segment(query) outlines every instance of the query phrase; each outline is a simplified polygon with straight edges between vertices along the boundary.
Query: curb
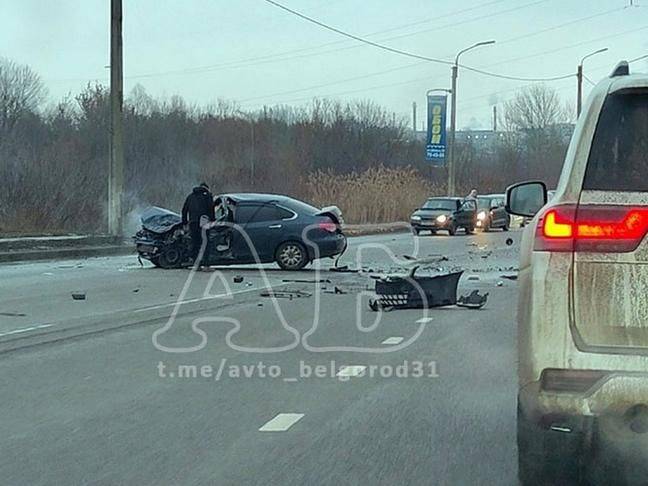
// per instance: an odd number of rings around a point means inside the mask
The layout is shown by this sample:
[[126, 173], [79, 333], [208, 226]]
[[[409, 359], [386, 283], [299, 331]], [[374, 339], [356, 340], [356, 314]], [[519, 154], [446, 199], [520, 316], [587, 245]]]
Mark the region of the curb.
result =
[[135, 254], [135, 247], [132, 245], [128, 246], [122, 245], [115, 245], [113, 246], [91, 247], [72, 247], [42, 250], [28, 250], [18, 251], [0, 252], [0, 263], [9, 263], [41, 260], [64, 259], [72, 259], [105, 256], [113, 256]]

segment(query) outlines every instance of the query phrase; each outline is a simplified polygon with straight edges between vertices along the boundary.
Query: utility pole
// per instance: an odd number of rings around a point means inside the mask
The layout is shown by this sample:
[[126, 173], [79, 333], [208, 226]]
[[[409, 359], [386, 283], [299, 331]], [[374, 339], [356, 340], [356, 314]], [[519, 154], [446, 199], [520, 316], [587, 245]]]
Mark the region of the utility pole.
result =
[[412, 102], [412, 124], [414, 135], [415, 136], [416, 136], [417, 126], [417, 106], [416, 102]]
[[108, 206], [108, 231], [111, 236], [121, 237], [123, 233], [123, 226], [122, 201], [124, 186], [124, 157], [123, 134], [123, 68], [122, 45], [122, 0], [111, 0], [111, 39], [110, 62], [110, 136], [109, 159]]
[[495, 104], [493, 107], [493, 132], [496, 133], [497, 131], [497, 107]]
[[582, 94], [583, 72], [583, 67], [580, 63], [577, 68], [577, 117], [579, 117], [582, 110]]
[[495, 40], [490, 40], [477, 43], [469, 47], [462, 50], [456, 55], [455, 62], [452, 67], [452, 86], [451, 90], [452, 94], [451, 105], [451, 121], [449, 141], [449, 150], [448, 173], [447, 190], [448, 196], [453, 196], [456, 192], [456, 184], [455, 177], [456, 173], [455, 160], [455, 144], [456, 122], [457, 92], [457, 83], [459, 60], [461, 54], [478, 47], [487, 45], [494, 44]]
[[583, 76], [583, 64], [586, 59], [597, 54], [604, 52], [608, 50], [607, 47], [595, 51], [583, 57], [580, 62], [578, 66], [577, 73], [577, 117], [579, 117], [581, 113], [582, 109], [582, 92]]

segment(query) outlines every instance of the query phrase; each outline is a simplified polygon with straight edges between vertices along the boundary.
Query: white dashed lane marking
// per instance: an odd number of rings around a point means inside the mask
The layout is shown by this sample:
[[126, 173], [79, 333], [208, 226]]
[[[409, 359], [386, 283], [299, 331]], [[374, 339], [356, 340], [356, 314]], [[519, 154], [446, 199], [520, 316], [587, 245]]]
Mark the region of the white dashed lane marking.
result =
[[280, 413], [271, 420], [262, 426], [258, 431], [267, 432], [279, 432], [286, 431], [302, 418], [305, 415], [301, 413]]
[[367, 367], [363, 365], [352, 365], [350, 366], [343, 366], [340, 370], [335, 376], [342, 377], [352, 377], [357, 376], [361, 374], [365, 371]]
[[404, 339], [403, 337], [390, 337], [386, 339], [380, 344], [387, 345], [397, 345], [401, 343]]

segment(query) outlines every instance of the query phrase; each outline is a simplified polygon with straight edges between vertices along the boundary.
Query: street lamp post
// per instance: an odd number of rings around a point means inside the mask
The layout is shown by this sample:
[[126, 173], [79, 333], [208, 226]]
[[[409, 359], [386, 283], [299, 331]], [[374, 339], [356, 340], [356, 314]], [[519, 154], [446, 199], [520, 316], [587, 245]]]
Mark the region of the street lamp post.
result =
[[459, 59], [462, 54], [475, 48], [482, 46], [494, 44], [495, 40], [490, 40], [477, 43], [460, 51], [456, 56], [454, 65], [452, 67], [452, 85], [451, 90], [452, 94], [451, 107], [451, 121], [449, 143], [448, 179], [447, 186], [447, 191], [449, 196], [455, 195], [456, 190], [455, 183], [455, 142], [456, 120], [457, 92], [457, 79], [458, 75]]
[[604, 52], [608, 50], [607, 47], [595, 51], [583, 57], [580, 62], [578, 66], [577, 73], [577, 117], [580, 116], [582, 109], [582, 93], [583, 71], [583, 62], [588, 58], [597, 54]]
[[253, 115], [244, 112], [240, 110], [236, 110], [236, 114], [237, 113], [247, 120], [250, 125], [250, 141], [251, 145], [250, 150], [249, 171], [250, 177], [250, 185], [253, 186], [255, 182], [255, 121]]

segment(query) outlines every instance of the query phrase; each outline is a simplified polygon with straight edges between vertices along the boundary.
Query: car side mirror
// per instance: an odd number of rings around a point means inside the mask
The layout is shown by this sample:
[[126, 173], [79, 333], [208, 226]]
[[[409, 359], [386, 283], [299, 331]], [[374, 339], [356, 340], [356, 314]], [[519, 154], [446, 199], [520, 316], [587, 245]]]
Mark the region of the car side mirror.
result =
[[506, 195], [506, 203], [505, 208], [508, 213], [519, 216], [528, 217], [533, 217], [547, 202], [547, 187], [542, 181], [532, 181], [515, 184], [507, 188]]

